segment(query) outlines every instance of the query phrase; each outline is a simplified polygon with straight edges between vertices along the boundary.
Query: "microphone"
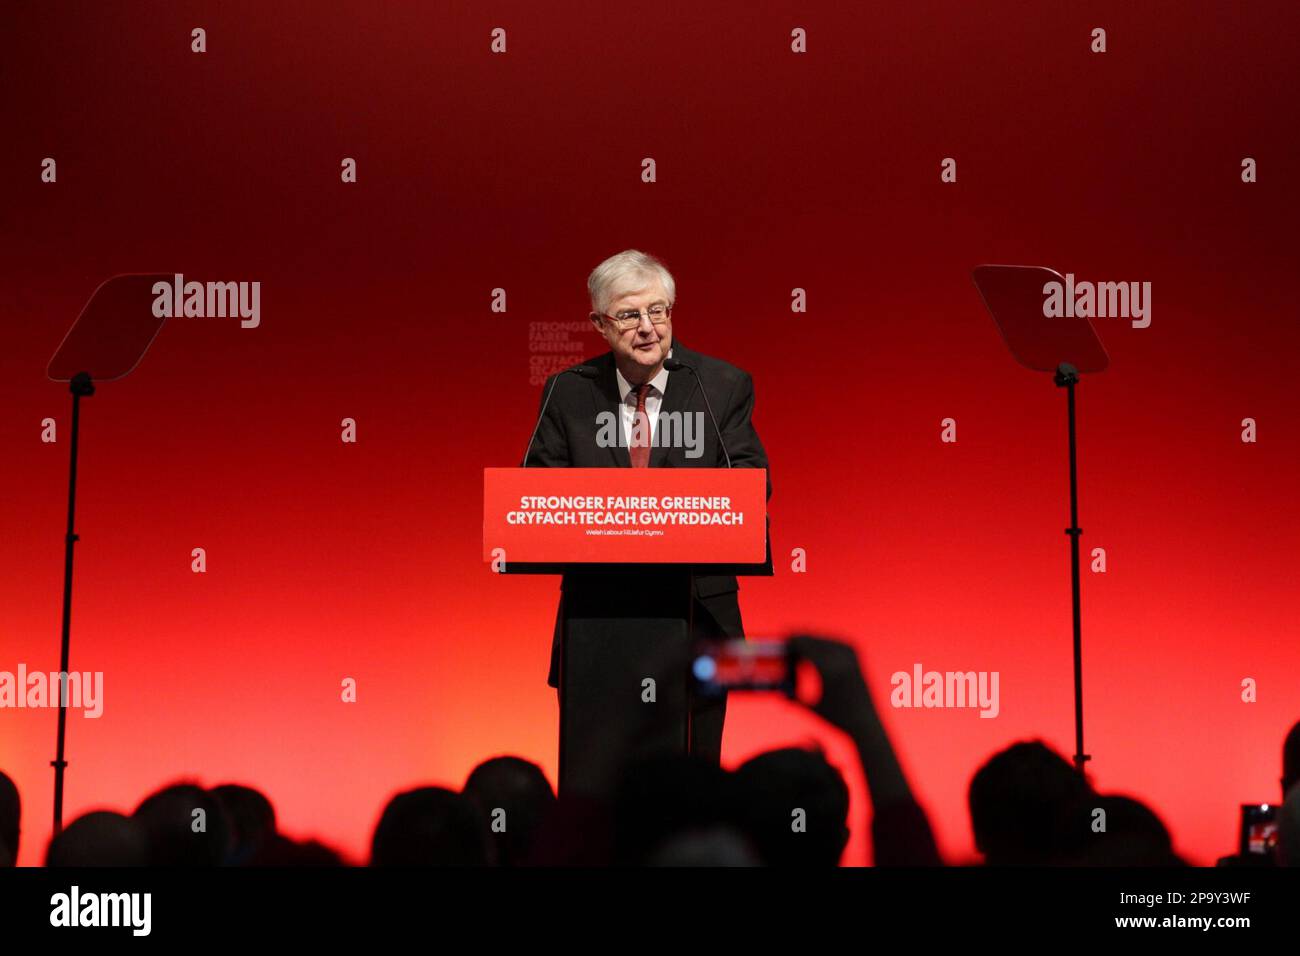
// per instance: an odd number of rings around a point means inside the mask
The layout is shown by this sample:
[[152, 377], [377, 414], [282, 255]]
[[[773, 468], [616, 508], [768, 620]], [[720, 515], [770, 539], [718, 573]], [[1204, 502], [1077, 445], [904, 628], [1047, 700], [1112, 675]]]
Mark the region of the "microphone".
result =
[[520, 467], [528, 467], [527, 462], [529, 456], [541, 423], [556, 386], [563, 375], [567, 373], [574, 373], [585, 379], [591, 380], [596, 378], [599, 373], [595, 368], [587, 365], [577, 365], [563, 370], [553, 378], [550, 388], [547, 392], [539, 414], [522, 463]]
[[719, 440], [728, 468], [733, 466], [721, 432], [706, 391], [696, 369], [692, 366], [676, 359], [669, 358], [664, 363], [664, 367], [670, 372], [681, 370], [689, 370], [696, 380], [700, 391], [704, 396], [705, 404]]

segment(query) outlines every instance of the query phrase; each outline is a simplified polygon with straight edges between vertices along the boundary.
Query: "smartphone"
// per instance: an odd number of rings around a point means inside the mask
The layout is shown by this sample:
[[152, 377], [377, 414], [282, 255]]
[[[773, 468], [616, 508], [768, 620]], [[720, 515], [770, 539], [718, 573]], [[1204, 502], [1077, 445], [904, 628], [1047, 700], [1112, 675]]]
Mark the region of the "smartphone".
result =
[[776, 691], [793, 698], [795, 694], [795, 661], [785, 640], [761, 640], [731, 639], [698, 644], [692, 659], [691, 672], [695, 693], [704, 696], [719, 696], [726, 691]]
[[1241, 804], [1241, 812], [1239, 850], [1239, 855], [1272, 856], [1278, 840], [1277, 806], [1268, 804]]

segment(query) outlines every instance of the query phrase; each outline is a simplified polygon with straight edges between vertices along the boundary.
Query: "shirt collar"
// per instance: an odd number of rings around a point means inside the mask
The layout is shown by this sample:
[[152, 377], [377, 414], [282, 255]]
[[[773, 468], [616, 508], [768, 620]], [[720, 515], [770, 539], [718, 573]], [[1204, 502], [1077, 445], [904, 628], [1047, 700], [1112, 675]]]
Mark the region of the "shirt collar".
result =
[[[658, 391], [660, 396], [665, 395], [669, 373], [667, 369], [661, 367], [659, 372], [649, 383], [652, 388]], [[616, 378], [621, 401], [626, 401], [633, 387], [616, 367]], [[673, 354], [670, 348], [669, 357]]]

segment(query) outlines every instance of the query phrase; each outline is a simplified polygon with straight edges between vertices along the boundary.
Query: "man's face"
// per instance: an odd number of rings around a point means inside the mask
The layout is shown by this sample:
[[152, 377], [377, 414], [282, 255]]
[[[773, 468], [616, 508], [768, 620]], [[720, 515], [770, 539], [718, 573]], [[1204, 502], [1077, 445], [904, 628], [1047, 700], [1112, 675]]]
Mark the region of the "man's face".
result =
[[[639, 368], [651, 374], [666, 359], [672, 343], [672, 328], [670, 320], [661, 325], [654, 325], [646, 311], [655, 304], [670, 306], [661, 282], [655, 279], [647, 283], [629, 289], [613, 300], [608, 308], [606, 318], [593, 313], [592, 320], [609, 344], [620, 369]], [[640, 321], [634, 329], [620, 330], [616, 322], [609, 317], [632, 311], [640, 311]]]

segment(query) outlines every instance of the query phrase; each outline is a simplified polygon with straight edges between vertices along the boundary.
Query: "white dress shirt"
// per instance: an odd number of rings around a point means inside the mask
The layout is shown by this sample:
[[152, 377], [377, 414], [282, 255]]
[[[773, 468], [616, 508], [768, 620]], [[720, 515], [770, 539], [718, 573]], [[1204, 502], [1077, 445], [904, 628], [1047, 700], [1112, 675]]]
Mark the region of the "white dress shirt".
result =
[[[625, 378], [620, 371], [616, 369], [616, 376], [621, 400], [620, 411], [622, 429], [619, 438], [620, 447], [628, 447], [630, 443], [637, 404], [637, 391]], [[657, 420], [670, 372], [662, 367], [659, 372], [649, 383], [650, 387], [646, 395], [645, 407], [650, 426], [651, 445], [653, 448], [653, 437], [656, 432]]]

